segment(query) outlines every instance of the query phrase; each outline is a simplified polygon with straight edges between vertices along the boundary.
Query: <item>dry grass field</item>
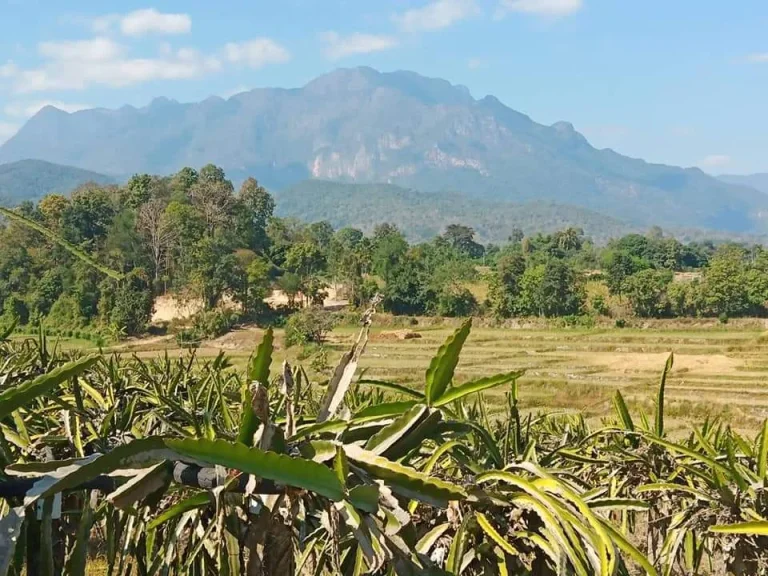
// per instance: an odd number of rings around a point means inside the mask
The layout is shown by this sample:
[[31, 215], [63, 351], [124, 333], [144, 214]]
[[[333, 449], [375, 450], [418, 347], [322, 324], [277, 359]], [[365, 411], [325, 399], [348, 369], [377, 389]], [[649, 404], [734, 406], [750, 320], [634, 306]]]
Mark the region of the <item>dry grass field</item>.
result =
[[[668, 353], [675, 352], [675, 363], [667, 388], [667, 415], [672, 429], [683, 430], [687, 421], [700, 421], [707, 416], [720, 416], [738, 430], [754, 434], [768, 413], [768, 341], [762, 321], [742, 321], [723, 326], [713, 322], [682, 323], [657, 321], [641, 328], [507, 328], [475, 327], [466, 344], [457, 371], [457, 377], [463, 381], [510, 370], [525, 369], [527, 374], [520, 381], [520, 396], [524, 409], [535, 412], [583, 412], [589, 419], [598, 420], [612, 411], [610, 399], [615, 389], [620, 389], [630, 404], [651, 411], [660, 373]], [[361, 363], [368, 378], [391, 380], [418, 388], [422, 386], [425, 371], [433, 354], [452, 330], [452, 326], [443, 324], [436, 326], [414, 326], [421, 338], [402, 340], [392, 336], [390, 328], [374, 327], [369, 345]], [[261, 331], [255, 328], [238, 330], [201, 346], [195, 353], [201, 358], [212, 357], [223, 351], [229, 355], [234, 366], [242, 366], [260, 339]], [[148, 357], [167, 352], [173, 355], [189, 353], [178, 349], [172, 337], [157, 337], [130, 342], [120, 347], [120, 353]], [[330, 366], [358, 333], [356, 327], [340, 327], [331, 334], [326, 345]], [[314, 357], [303, 355], [300, 348], [284, 349], [282, 334], [278, 330], [276, 359], [302, 363], [309, 369]], [[492, 392], [488, 399], [488, 410], [498, 413], [502, 411], [504, 391]], [[316, 361], [310, 373], [321, 381], [326, 375]]]

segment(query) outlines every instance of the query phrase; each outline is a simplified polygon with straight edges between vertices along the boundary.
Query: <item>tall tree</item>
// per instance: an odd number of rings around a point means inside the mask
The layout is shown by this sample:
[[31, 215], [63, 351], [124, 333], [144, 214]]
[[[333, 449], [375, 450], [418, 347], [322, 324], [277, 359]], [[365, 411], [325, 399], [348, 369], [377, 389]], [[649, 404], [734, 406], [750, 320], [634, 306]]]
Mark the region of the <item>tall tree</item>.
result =
[[463, 254], [472, 258], [477, 258], [482, 256], [484, 250], [483, 246], [474, 241], [475, 231], [470, 227], [457, 224], [451, 224], [447, 226], [443, 236], [453, 248]]
[[275, 206], [274, 200], [264, 187], [260, 186], [255, 178], [248, 178], [242, 185], [238, 193], [236, 211], [236, 218], [237, 234], [244, 246], [260, 253], [265, 251], [269, 239], [266, 231], [268, 222], [272, 218]]
[[139, 207], [137, 219], [137, 227], [147, 242], [153, 266], [155, 286], [156, 287], [162, 271], [167, 252], [171, 247], [176, 238], [177, 230], [172, 224], [166, 212], [166, 207], [160, 199], [153, 199], [143, 204]]
[[202, 215], [209, 235], [214, 235], [217, 229], [229, 221], [235, 201], [230, 184], [201, 178], [201, 181], [191, 187], [189, 193], [192, 203]]

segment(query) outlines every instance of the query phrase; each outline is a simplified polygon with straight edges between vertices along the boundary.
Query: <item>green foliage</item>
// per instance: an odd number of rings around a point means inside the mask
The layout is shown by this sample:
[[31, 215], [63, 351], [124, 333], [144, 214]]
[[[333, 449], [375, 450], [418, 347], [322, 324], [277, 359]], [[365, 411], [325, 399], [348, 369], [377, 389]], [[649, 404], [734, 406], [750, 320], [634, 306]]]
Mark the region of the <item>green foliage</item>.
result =
[[110, 279], [105, 280], [101, 286], [101, 298], [99, 302], [99, 311], [104, 324], [118, 331], [123, 331], [127, 334], [139, 334], [144, 332], [151, 318], [153, 310], [153, 300], [148, 279], [142, 270], [136, 269], [127, 275], [124, 281], [116, 283]]
[[233, 326], [239, 322], [239, 315], [235, 312], [227, 308], [218, 308], [216, 309], [199, 311], [192, 319], [192, 332], [195, 340], [212, 339], [223, 335], [229, 332]]
[[[92, 356], [78, 359], [48, 350], [43, 337], [34, 348], [27, 343], [0, 342], [0, 418], [4, 423], [2, 498], [7, 498], [0, 527], [8, 537], [0, 549], [0, 563], [17, 573], [37, 573], [39, 557], [75, 576], [84, 574], [95, 554], [112, 567], [136, 566], [139, 573], [177, 575], [214, 573], [279, 575], [300, 574], [308, 564], [314, 573], [347, 573], [560, 574], [705, 573], [708, 564], [734, 575], [759, 574], [765, 557], [767, 507], [763, 493], [768, 457], [768, 420], [753, 439], [718, 424], [704, 421], [678, 443], [665, 437], [664, 392], [674, 373], [671, 355], [659, 383], [654, 420], [634, 418], [621, 393], [614, 394], [615, 417], [593, 429], [580, 415], [522, 416], [518, 400], [518, 371], [461, 383], [455, 381], [461, 349], [470, 336], [468, 321], [441, 346], [426, 373], [424, 394], [401, 384], [363, 380], [353, 385], [355, 367], [366, 342], [367, 328], [334, 372], [335, 381], [317, 401], [318, 386], [307, 381], [304, 370], [284, 364], [278, 375], [271, 370], [272, 336], [269, 331], [245, 370], [235, 370], [225, 355], [210, 360]], [[29, 513], [39, 499], [48, 511], [52, 496], [63, 493], [75, 529], [59, 531]], [[507, 401], [498, 421], [486, 418], [484, 392], [507, 386]], [[408, 401], [386, 401], [380, 390], [408, 397]]]
[[29, 320], [29, 310], [24, 300], [15, 295], [11, 295], [5, 299], [4, 303], [2, 316], [8, 324], [12, 323], [17, 324], [26, 324]]
[[55, 327], [59, 327], [80, 328], [85, 326], [87, 322], [86, 318], [81, 313], [79, 302], [73, 295], [63, 294], [56, 301], [51, 308], [45, 320], [46, 326]]
[[604, 295], [598, 294], [592, 297], [590, 304], [595, 313], [602, 316], [611, 316], [611, 311], [605, 300]]
[[669, 313], [670, 305], [666, 290], [672, 279], [670, 271], [647, 269], [636, 273], [624, 280], [624, 292], [635, 314], [641, 317], [663, 317]]
[[466, 317], [472, 315], [477, 309], [478, 304], [476, 299], [472, 293], [466, 288], [461, 287], [447, 286], [438, 294], [437, 299], [436, 312], [438, 316], [455, 317]]
[[311, 306], [302, 309], [291, 315], [288, 319], [285, 326], [285, 330], [286, 346], [302, 345], [310, 343], [319, 344], [323, 343], [327, 334], [332, 330], [335, 324], [335, 320], [333, 314], [325, 310], [321, 307]]

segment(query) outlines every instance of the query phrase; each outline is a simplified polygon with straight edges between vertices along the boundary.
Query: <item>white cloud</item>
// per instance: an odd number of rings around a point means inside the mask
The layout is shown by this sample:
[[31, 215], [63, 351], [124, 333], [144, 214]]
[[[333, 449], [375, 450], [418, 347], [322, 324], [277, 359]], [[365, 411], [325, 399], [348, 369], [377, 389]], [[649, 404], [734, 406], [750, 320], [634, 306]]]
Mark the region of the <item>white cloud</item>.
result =
[[760, 63], [768, 63], [768, 52], [764, 53], [754, 53], [749, 55], [747, 59], [751, 62]]
[[244, 64], [255, 69], [271, 63], [279, 63], [288, 61], [291, 57], [289, 52], [279, 44], [270, 38], [256, 38], [251, 40], [239, 43], [229, 43], [225, 45], [224, 52], [226, 59], [231, 62]]
[[707, 156], [698, 163], [698, 166], [704, 169], [720, 168], [726, 166], [731, 163], [731, 157], [727, 155], [721, 154], [713, 154]]
[[14, 76], [18, 72], [18, 68], [16, 66], [12, 61], [8, 61], [6, 64], [0, 65], [0, 78], [10, 78]]
[[392, 18], [403, 31], [412, 32], [435, 30], [448, 27], [462, 20], [477, 14], [479, 10], [475, 0], [435, 0], [422, 7], [409, 10]]
[[178, 34], [189, 33], [191, 30], [191, 19], [188, 14], [178, 13], [161, 13], [154, 9], [150, 8], [136, 11], [123, 16], [120, 22], [120, 29], [123, 34], [129, 36], [139, 36], [149, 34]]
[[126, 14], [108, 14], [92, 20], [91, 24], [94, 31], [101, 34], [111, 31], [116, 24], [122, 34], [128, 36], [142, 36], [150, 34], [160, 34], [171, 35], [189, 33], [191, 29], [191, 19], [188, 14], [180, 13], [162, 13], [153, 8], [137, 10]]
[[221, 98], [228, 99], [239, 94], [252, 90], [252, 88], [244, 85], [242, 85], [235, 88], [226, 91], [218, 94]]
[[565, 16], [576, 12], [583, 7], [583, 0], [501, 0], [500, 11], [500, 16], [507, 12], [519, 12], [523, 13], [547, 16]]
[[121, 87], [153, 80], [190, 79], [221, 68], [221, 63], [217, 57], [203, 55], [193, 49], [185, 48], [172, 52], [166, 52], [155, 58], [126, 58], [122, 47], [102, 38], [91, 40], [40, 44], [40, 54], [48, 57], [48, 61], [38, 68], [18, 71], [15, 75], [14, 91], [18, 93], [40, 92], [50, 90], [81, 90], [94, 85]]
[[85, 104], [67, 103], [58, 101], [45, 100], [31, 102], [27, 101], [21, 102], [11, 102], [4, 107], [4, 113], [8, 116], [16, 118], [27, 118], [33, 116], [43, 108], [47, 106], [52, 106], [66, 112], [71, 113], [93, 107]]
[[16, 134], [20, 126], [16, 124], [5, 122], [0, 122], [0, 145], [6, 141]]
[[357, 54], [366, 54], [374, 52], [386, 50], [397, 46], [398, 40], [392, 36], [355, 33], [345, 36], [341, 36], [332, 30], [323, 34], [321, 37], [326, 46], [325, 53], [328, 58], [334, 60]]
[[90, 22], [90, 25], [93, 31], [98, 34], [104, 34], [110, 32], [113, 26], [120, 21], [120, 14], [110, 14], [101, 16], [89, 21], [85, 18], [84, 23]]
[[469, 58], [467, 61], [467, 65], [469, 69], [474, 70], [487, 67], [487, 63], [483, 59], [479, 58]]
[[97, 62], [116, 59], [123, 51], [122, 47], [110, 39], [102, 37], [97, 37], [92, 39], [86, 40], [51, 42], [43, 42], [38, 45], [38, 51], [41, 56], [54, 60], [63, 61]]

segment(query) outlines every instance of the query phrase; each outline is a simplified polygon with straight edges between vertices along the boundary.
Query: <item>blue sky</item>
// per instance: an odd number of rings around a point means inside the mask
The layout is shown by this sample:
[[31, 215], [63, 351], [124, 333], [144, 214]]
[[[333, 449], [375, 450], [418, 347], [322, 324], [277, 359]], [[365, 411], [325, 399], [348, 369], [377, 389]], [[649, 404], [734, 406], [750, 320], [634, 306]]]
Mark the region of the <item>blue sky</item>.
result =
[[476, 98], [490, 94], [541, 123], [569, 120], [596, 145], [652, 161], [700, 167], [712, 173], [768, 171], [768, 6], [767, 0], [219, 0], [165, 1], [161, 3], [33, 0], [0, 0], [0, 141], [6, 139], [43, 104], [52, 103], [70, 111], [85, 107], [142, 106], [158, 95], [192, 102], [214, 94], [226, 97], [244, 89], [267, 86], [296, 87], [333, 68], [366, 65], [385, 71], [407, 69], [468, 86]]

